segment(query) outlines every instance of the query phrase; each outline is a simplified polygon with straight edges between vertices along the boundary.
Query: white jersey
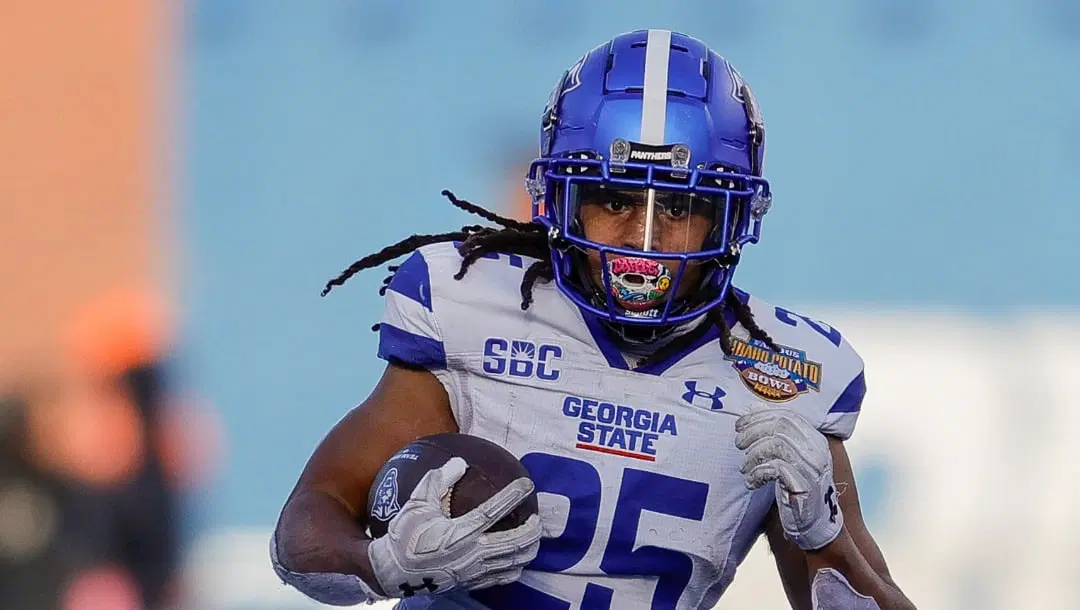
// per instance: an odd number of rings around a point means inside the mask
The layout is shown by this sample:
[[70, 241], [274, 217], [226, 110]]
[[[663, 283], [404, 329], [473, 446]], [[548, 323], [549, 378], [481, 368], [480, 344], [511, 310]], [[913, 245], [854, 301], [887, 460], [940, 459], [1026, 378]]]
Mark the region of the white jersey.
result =
[[635, 359], [621, 353], [600, 322], [580, 310], [551, 283], [537, 283], [531, 308], [523, 312], [519, 284], [532, 260], [514, 255], [491, 255], [476, 262], [461, 281], [452, 279], [462, 261], [453, 244], [436, 244], [417, 251], [400, 267], [386, 294], [386, 310], [380, 331], [379, 356], [429, 368], [446, 388], [460, 431], [498, 442], [521, 460], [536, 484], [544, 533], [538, 556], [516, 584], [468, 593], [405, 599], [398, 608], [589, 609], [695, 609], [712, 607], [733, 579], [736, 569], [762, 531], [765, 517], [775, 501], [772, 486], [748, 491], [739, 470], [743, 456], [734, 444], [734, 422], [753, 402], [783, 402], [826, 433], [846, 440], [853, 431], [865, 390], [862, 360], [834, 328], [738, 292], [783, 352], [775, 353], [754, 340], [732, 320], [735, 349], [731, 357], [724, 355], [715, 331], [667, 359], [637, 369]]

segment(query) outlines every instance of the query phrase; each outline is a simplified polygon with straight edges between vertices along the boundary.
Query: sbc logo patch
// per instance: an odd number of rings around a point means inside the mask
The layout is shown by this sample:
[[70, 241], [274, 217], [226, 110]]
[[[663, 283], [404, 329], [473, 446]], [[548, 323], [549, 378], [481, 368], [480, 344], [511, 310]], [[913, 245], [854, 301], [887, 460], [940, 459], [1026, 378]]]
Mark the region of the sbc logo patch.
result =
[[558, 345], [520, 340], [511, 340], [499, 337], [490, 337], [485, 341], [482, 368], [486, 374], [502, 376], [506, 375], [519, 378], [534, 378], [546, 381], [557, 381], [561, 374], [555, 363], [563, 357], [563, 348]]

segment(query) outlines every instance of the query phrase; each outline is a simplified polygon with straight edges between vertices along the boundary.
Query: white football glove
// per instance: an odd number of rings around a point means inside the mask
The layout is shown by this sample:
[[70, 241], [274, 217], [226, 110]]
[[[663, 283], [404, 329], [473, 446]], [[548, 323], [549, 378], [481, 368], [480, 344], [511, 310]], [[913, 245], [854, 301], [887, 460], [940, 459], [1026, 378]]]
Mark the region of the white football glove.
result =
[[407, 597], [419, 594], [443, 593], [458, 589], [477, 589], [514, 582], [521, 576], [522, 570], [537, 554], [542, 531], [538, 515], [533, 515], [522, 525], [507, 531], [485, 532], [494, 524], [521, 504], [534, 491], [534, 483], [528, 478], [517, 479], [473, 510], [453, 519], [444, 510], [444, 500], [452, 487], [466, 473], [467, 463], [459, 457], [454, 457], [441, 467], [425, 474], [399, 512], [390, 522], [387, 534], [369, 543], [369, 557], [375, 576], [388, 596]]
[[843, 525], [843, 516], [839, 506], [833, 475], [832, 460], [827, 438], [792, 409], [760, 405], [738, 418], [735, 424], [735, 445], [745, 452], [745, 459], [740, 471], [745, 475], [748, 488], [756, 489], [772, 481], [776, 482], [775, 492], [779, 515], [786, 536], [804, 550], [817, 550], [832, 542], [839, 534]]

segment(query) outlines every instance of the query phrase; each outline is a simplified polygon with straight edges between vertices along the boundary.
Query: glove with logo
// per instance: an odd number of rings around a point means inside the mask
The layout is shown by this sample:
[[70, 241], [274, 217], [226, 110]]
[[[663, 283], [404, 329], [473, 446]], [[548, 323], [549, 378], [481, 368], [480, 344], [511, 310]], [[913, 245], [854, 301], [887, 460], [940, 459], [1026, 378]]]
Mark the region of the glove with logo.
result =
[[774, 481], [779, 516], [786, 536], [804, 550], [817, 550], [832, 542], [839, 534], [843, 525], [843, 516], [837, 503], [831, 455], [827, 439], [806, 420], [789, 408], [759, 405], [738, 418], [735, 424], [735, 445], [746, 453], [741, 469], [751, 490]]
[[375, 576], [386, 593], [398, 597], [417, 594], [442, 593], [458, 589], [477, 589], [514, 582], [521, 576], [522, 570], [537, 554], [542, 531], [538, 515], [533, 515], [523, 524], [511, 530], [492, 532], [485, 531], [512, 511], [532, 493], [535, 485], [527, 477], [515, 480], [476, 508], [456, 518], [449, 517], [443, 510], [443, 499], [466, 472], [467, 463], [459, 457], [454, 457], [441, 467], [425, 474], [399, 512], [390, 522], [387, 534], [371, 542], [367, 550]]

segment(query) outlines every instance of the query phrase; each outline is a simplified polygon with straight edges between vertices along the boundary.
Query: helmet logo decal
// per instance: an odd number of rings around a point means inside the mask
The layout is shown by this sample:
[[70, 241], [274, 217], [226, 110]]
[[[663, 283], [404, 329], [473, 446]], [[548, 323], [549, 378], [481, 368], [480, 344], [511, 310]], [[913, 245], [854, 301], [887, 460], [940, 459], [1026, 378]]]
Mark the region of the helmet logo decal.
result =
[[581, 86], [581, 71], [589, 55], [585, 54], [560, 78], [553, 88], [546, 103], [542, 120], [542, 131], [540, 152], [541, 156], [546, 155], [554, 137], [554, 131], [559, 120], [559, 107], [563, 96]]

